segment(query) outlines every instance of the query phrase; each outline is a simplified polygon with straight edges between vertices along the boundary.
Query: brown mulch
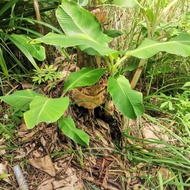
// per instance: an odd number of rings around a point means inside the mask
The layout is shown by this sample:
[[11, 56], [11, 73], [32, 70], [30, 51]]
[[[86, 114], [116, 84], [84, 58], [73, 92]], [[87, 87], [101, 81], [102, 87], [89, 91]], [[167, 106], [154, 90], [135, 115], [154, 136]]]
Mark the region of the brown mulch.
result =
[[[21, 124], [14, 128], [14, 138], [10, 141], [3, 136], [0, 137], [0, 164], [0, 175], [9, 174], [0, 179], [0, 189], [19, 189], [13, 170], [14, 165], [19, 165], [21, 168], [24, 176], [28, 185], [30, 190], [38, 190], [42, 189], [49, 190], [57, 189], [61, 190], [82, 189], [98, 189], [121, 190], [126, 188], [127, 184], [127, 176], [128, 174], [126, 170], [127, 164], [127, 159], [116, 152], [115, 144], [121, 145], [121, 120], [119, 115], [114, 118], [110, 117], [104, 117], [102, 108], [98, 107], [93, 110], [89, 110], [83, 107], [80, 107], [75, 104], [69, 107], [65, 114], [71, 116], [74, 120], [77, 128], [84, 130], [90, 137], [90, 143], [89, 147], [82, 147], [78, 145], [65, 136], [58, 128], [56, 123], [49, 124], [41, 123], [32, 130], [28, 130], [23, 120], [21, 118]], [[49, 91], [50, 84], [38, 86], [34, 88], [37, 92], [42, 92], [50, 97], [60, 97], [62, 93], [65, 78], [52, 85], [57, 86]], [[31, 83], [13, 84], [11, 93], [15, 90], [19, 90], [32, 88]], [[67, 73], [77, 70], [76, 66], [67, 62], [62, 66], [63, 72]], [[8, 110], [1, 109], [1, 118], [9, 114]], [[102, 104], [104, 99], [100, 100], [104, 94], [101, 88], [101, 93], [97, 95], [97, 96]], [[72, 94], [70, 91], [67, 95], [72, 99]], [[6, 105], [2, 103], [2, 108]]]
[[[77, 106], [73, 106], [71, 109], [73, 118], [75, 119], [77, 127], [85, 131], [90, 137], [90, 147], [82, 147], [73, 142], [65, 136], [58, 128], [56, 123], [51, 124], [41, 123], [32, 130], [27, 129], [24, 123], [20, 125], [18, 129], [15, 133], [16, 137], [12, 143], [19, 146], [17, 149], [11, 150], [5, 150], [4, 154], [0, 154], [1, 159], [1, 163], [6, 163], [6, 173], [11, 175], [5, 179], [0, 181], [0, 185], [2, 189], [19, 189], [12, 169], [13, 165], [20, 165], [29, 187], [29, 189], [35, 190], [42, 189], [64, 189], [93, 189], [93, 186], [99, 189], [108, 189], [112, 190], [117, 189], [124, 189], [127, 184], [127, 160], [119, 154], [118, 155], [114, 146], [112, 136], [121, 136], [121, 134], [116, 134], [119, 130], [115, 124], [115, 131], [111, 130], [109, 124], [96, 116], [93, 118], [88, 118], [88, 111]], [[9, 147], [2, 138], [1, 147]], [[117, 122], [112, 120], [111, 123], [120, 124]], [[117, 139], [118, 143], [122, 139]]]

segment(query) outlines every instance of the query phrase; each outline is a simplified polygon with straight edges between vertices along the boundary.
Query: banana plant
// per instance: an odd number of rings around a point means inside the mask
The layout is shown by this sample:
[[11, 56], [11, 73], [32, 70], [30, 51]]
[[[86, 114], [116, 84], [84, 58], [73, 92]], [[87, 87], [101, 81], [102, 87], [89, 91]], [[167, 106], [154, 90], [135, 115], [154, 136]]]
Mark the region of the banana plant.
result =
[[[72, 1], [64, 0], [61, 5], [57, 8], [56, 12], [56, 16], [59, 23], [65, 35], [61, 34], [50, 33], [41, 38], [35, 39], [29, 43], [43, 43], [51, 45], [58, 45], [65, 48], [74, 46], [77, 47], [86, 53], [92, 55], [97, 55], [102, 56], [106, 63], [110, 75], [108, 79], [108, 91], [110, 94], [116, 107], [123, 115], [132, 119], [136, 119], [138, 116], [142, 115], [144, 111], [142, 101], [142, 94], [139, 92], [133, 90], [127, 78], [119, 74], [118, 69], [123, 65], [125, 60], [131, 56], [139, 58], [143, 61], [140, 62], [139, 68], [144, 67], [144, 60], [145, 60], [153, 56], [159, 52], [163, 51], [171, 54], [175, 54], [183, 56], [190, 56], [190, 38], [189, 34], [181, 34], [176, 37], [164, 42], [157, 41], [149, 38], [145, 39], [140, 46], [136, 49], [128, 51], [124, 53], [110, 48], [109, 43], [112, 39], [110, 36], [106, 35], [102, 29], [101, 25], [98, 21], [93, 14], [86, 10], [76, 3]], [[120, 0], [116, 0], [112, 2], [116, 6], [124, 8], [133, 7], [140, 8], [145, 10], [137, 1], [133, 0], [129, 1]], [[178, 46], [178, 49], [174, 48]]]
[[[77, 47], [86, 53], [92, 55], [97, 55], [102, 56], [105, 60], [107, 64], [107, 68], [110, 73], [110, 76], [108, 80], [108, 91], [112, 97], [115, 105], [121, 112], [124, 115], [130, 118], [134, 119], [138, 116], [142, 115], [144, 110], [142, 103], [142, 93], [132, 90], [130, 87], [129, 81], [123, 76], [116, 76], [117, 72], [117, 68], [115, 66], [115, 60], [119, 59], [117, 50], [111, 49], [108, 44], [113, 38], [107, 35], [106, 35], [102, 29], [101, 25], [93, 14], [86, 10], [76, 3], [72, 1], [63, 1], [61, 5], [57, 8], [56, 12], [56, 16], [59, 23], [65, 35], [60, 34], [50, 33], [43, 37], [31, 41], [30, 43], [34, 44], [39, 43], [43, 43], [51, 45], [58, 45], [65, 48], [70, 47], [76, 46]], [[89, 85], [84, 81], [85, 86]], [[64, 90], [68, 90], [65, 86]], [[98, 81], [94, 81], [95, 84]], [[85, 78], [82, 79], [85, 80]]]
[[[120, 74], [119, 70], [127, 59], [132, 56], [144, 60], [149, 58], [162, 51], [172, 54], [176, 54], [185, 57], [190, 55], [190, 34], [182, 33], [166, 41], [158, 41], [151, 38], [145, 39], [140, 46], [133, 50], [129, 50], [122, 52], [113, 49], [109, 47], [109, 42], [113, 39], [111, 35], [105, 33], [102, 29], [101, 25], [93, 14], [81, 7], [80, 5], [73, 1], [63, 0], [61, 5], [59, 5], [56, 11], [56, 17], [64, 33], [49, 33], [41, 38], [34, 39], [29, 42], [32, 45], [43, 43], [66, 48], [69, 47], [76, 47], [90, 55], [101, 56], [107, 65], [107, 68], [95, 68], [97, 69], [84, 68], [76, 72], [69, 75], [65, 83], [63, 97], [56, 100], [45, 97], [42, 97], [30, 91], [31, 97], [27, 104], [28, 106], [24, 113], [24, 117], [29, 128], [32, 128], [40, 122], [54, 122], [58, 119], [58, 125], [63, 132], [78, 143], [84, 145], [88, 145], [89, 140], [86, 134], [75, 128], [73, 120], [70, 118], [64, 118], [62, 115], [69, 104], [68, 98], [64, 96], [67, 91], [80, 86], [90, 86], [96, 83], [107, 69], [109, 73], [107, 88], [109, 95], [112, 99], [116, 107], [124, 116], [135, 120], [137, 117], [142, 115], [144, 111], [142, 98], [142, 94], [132, 89], [129, 80], [124, 76]], [[126, 0], [115, 0], [112, 4], [123, 8], [134, 7], [142, 9], [144, 8], [135, 0], [128, 0], [126, 4]], [[4, 101], [10, 104], [15, 104], [14, 95], [0, 97]], [[64, 105], [62, 108], [58, 106], [56, 112], [55, 111], [55, 107], [60, 104]], [[22, 107], [22, 100], [20, 100], [18, 105], [13, 105]], [[144, 66], [144, 63], [140, 61], [139, 68]], [[16, 94], [16, 98], [21, 99], [20, 94]], [[56, 113], [56, 117], [53, 117], [54, 111]], [[29, 96], [27, 91], [26, 99]], [[24, 90], [22, 93], [26, 93]]]

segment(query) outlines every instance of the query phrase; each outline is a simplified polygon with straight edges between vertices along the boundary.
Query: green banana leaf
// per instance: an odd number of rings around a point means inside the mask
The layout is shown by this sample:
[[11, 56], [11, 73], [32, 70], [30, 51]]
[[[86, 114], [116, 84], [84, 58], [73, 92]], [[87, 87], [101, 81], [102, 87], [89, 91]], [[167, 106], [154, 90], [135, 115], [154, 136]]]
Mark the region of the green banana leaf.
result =
[[89, 137], [84, 131], [80, 130], [75, 127], [75, 124], [72, 118], [70, 117], [66, 118], [62, 117], [58, 120], [58, 125], [60, 129], [61, 129], [63, 133], [77, 143], [84, 146], [88, 146], [89, 144]]
[[145, 59], [149, 58], [162, 51], [165, 52], [172, 54], [174, 54], [186, 57], [190, 55], [190, 35], [188, 34], [183, 34], [183, 33], [173, 38], [169, 41], [165, 42], [161, 42], [148, 39], [145, 39], [142, 43], [137, 49], [128, 51], [126, 52], [126, 56], [130, 56], [129, 55], [143, 59]]
[[112, 77], [109, 77], [108, 82], [108, 92], [110, 93], [113, 100], [114, 104], [119, 111], [125, 116], [130, 118], [134, 120], [138, 117], [136, 116], [141, 116], [144, 112], [144, 110], [142, 102], [142, 93], [136, 91], [131, 89], [129, 81], [122, 75], [121, 75], [116, 79]]
[[89, 44], [89, 42], [93, 42], [97, 47], [98, 45], [100, 50], [104, 48], [108, 48], [108, 41], [110, 41], [109, 37], [103, 33], [101, 25], [93, 14], [88, 11], [84, 9], [76, 3], [71, 1], [63, 0], [62, 4], [60, 5], [56, 11], [56, 16], [59, 23], [62, 29], [67, 36], [75, 36], [82, 35], [86, 38], [83, 40], [85, 40], [83, 44], [77, 46], [86, 53], [93, 55], [96, 55], [96, 51], [100, 53], [98, 55], [102, 55], [105, 53], [101, 53], [95, 48], [95, 52], [93, 52], [94, 47], [93, 46]]
[[68, 97], [62, 98], [57, 98], [53, 99], [45, 97], [37, 96], [36, 96], [30, 104], [30, 110], [24, 113], [24, 117], [26, 124], [29, 129], [31, 129], [36, 125], [41, 122], [51, 123], [57, 121], [63, 114], [69, 105], [69, 99]]
[[45, 52], [45, 48], [40, 44], [32, 44], [27, 42], [32, 41], [30, 40], [32, 39], [25, 35], [21, 35], [13, 34], [11, 35], [7, 35], [7, 37], [11, 40], [13, 44], [17, 46], [27, 58], [37, 70], [38, 68], [38, 67], [34, 59], [35, 58], [39, 60], [39, 61], [43, 61], [46, 57]]
[[113, 30], [115, 29], [110, 30], [106, 29], [108, 30], [104, 30], [104, 34], [105, 34], [110, 37], [112, 38], [110, 39], [118, 37], [124, 34], [123, 33], [121, 30]]
[[106, 56], [117, 51], [110, 48], [109, 49], [108, 42], [110, 42], [110, 37], [105, 34], [102, 30], [101, 25], [93, 14], [79, 6], [78, 4], [72, 1], [68, 1], [64, 0], [61, 4], [56, 11], [56, 16], [59, 23], [62, 29], [66, 35], [50, 33], [43, 37], [30, 41], [31, 44], [43, 43], [51, 45], [60, 46], [66, 48], [75, 46], [79, 48], [84, 52], [91, 55], [95, 55]]
[[[80, 49], [83, 51], [87, 50], [87, 53], [93, 55], [108, 55], [112, 53], [116, 52], [116, 51], [108, 47], [102, 45], [91, 38], [85, 34], [82, 34], [74, 36], [66, 36], [61, 34], [49, 33], [48, 34], [41, 38], [38, 38], [30, 41], [31, 44], [44, 43], [50, 45], [58, 46], [62, 47], [67, 48], [67, 47], [80, 46]], [[85, 49], [86, 48], [88, 49]]]
[[89, 0], [77, 0], [77, 4], [79, 4], [81, 6], [86, 6], [89, 2]]
[[29, 109], [29, 105], [36, 96], [42, 96], [42, 95], [35, 92], [33, 90], [27, 89], [28, 90], [23, 90], [17, 91], [12, 94], [4, 96], [0, 96], [0, 99], [12, 106], [23, 111], [27, 111]]
[[71, 1], [69, 2], [64, 0], [61, 5], [60, 5], [56, 11], [56, 16], [59, 23], [62, 29], [68, 37], [69, 36], [73, 36], [81, 34], [85, 34], [96, 41], [106, 46], [107, 44], [105, 39], [105, 35], [102, 30], [101, 25], [93, 14], [79, 6], [77, 3]]
[[82, 86], [90, 86], [96, 83], [104, 73], [107, 70], [103, 68], [96, 69], [94, 68], [82, 68], [80, 71], [71, 73], [68, 77], [66, 81], [64, 86], [64, 90], [65, 92], [69, 90], [71, 90], [77, 87]]
[[113, 3], [114, 4], [122, 8], [140, 8], [141, 6], [138, 2], [137, 0], [114, 0]]

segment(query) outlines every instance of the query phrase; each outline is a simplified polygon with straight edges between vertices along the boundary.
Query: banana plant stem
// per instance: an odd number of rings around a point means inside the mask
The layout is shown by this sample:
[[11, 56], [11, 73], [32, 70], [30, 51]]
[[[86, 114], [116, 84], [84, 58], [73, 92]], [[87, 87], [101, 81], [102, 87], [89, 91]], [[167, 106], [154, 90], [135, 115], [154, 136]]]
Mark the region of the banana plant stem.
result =
[[137, 69], [135, 73], [131, 82], [131, 88], [134, 89], [135, 88], [138, 81], [142, 72], [143, 68], [146, 63], [146, 59], [141, 59], [141, 60]]

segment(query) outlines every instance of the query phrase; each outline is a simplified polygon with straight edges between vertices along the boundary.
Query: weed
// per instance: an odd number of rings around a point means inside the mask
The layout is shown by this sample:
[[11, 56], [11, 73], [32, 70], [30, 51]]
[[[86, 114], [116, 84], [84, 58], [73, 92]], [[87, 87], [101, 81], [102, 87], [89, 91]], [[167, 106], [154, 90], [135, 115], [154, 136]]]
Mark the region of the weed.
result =
[[36, 83], [40, 84], [43, 83], [47, 83], [48, 81], [53, 82], [57, 80], [62, 78], [63, 76], [64, 75], [60, 72], [56, 71], [56, 69], [52, 66], [54, 65], [45, 65], [44, 68], [42, 68], [38, 70], [34, 70], [34, 76], [32, 78], [34, 83], [38, 82]]

